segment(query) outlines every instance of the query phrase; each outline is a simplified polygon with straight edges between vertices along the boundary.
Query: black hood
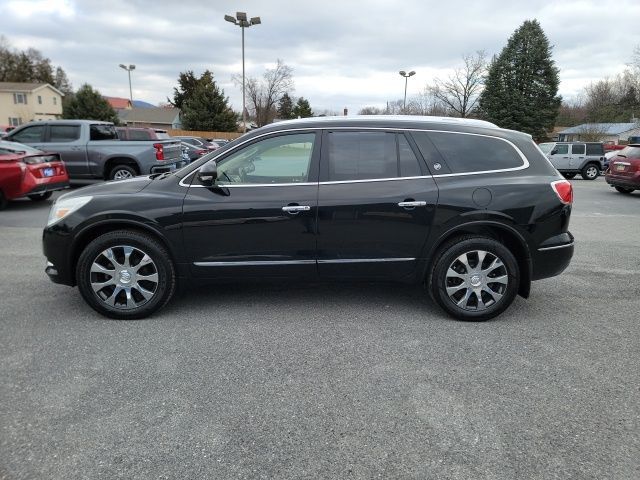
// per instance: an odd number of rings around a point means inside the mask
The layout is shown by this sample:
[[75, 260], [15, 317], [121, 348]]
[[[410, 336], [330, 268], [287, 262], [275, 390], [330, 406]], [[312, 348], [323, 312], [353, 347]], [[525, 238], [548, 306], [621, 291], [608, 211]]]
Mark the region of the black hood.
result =
[[91, 196], [121, 194], [131, 194], [138, 193], [150, 184], [151, 180], [149, 176], [141, 176], [128, 179], [103, 182], [76, 189], [60, 197], [61, 198], [68, 198], [91, 195]]

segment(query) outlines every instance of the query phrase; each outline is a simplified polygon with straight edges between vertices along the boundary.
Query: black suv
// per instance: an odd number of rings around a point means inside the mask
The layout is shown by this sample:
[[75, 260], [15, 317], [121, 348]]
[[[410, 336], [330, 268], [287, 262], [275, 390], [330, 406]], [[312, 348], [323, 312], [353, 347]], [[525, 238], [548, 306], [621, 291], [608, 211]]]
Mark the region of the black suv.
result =
[[168, 303], [178, 285], [196, 281], [224, 281], [244, 279], [373, 280], [425, 283], [430, 296], [446, 311], [458, 319], [485, 320], [505, 311], [517, 294], [528, 298], [531, 281], [557, 275], [568, 266], [574, 250], [573, 237], [568, 230], [572, 199], [572, 185], [561, 177], [527, 134], [502, 129], [483, 121], [424, 117], [370, 117], [316, 118], [281, 122], [258, 129], [178, 171], [90, 186], [61, 196], [53, 206], [43, 238], [48, 274], [54, 282], [77, 286], [90, 307], [109, 317], [129, 319], [146, 317]]

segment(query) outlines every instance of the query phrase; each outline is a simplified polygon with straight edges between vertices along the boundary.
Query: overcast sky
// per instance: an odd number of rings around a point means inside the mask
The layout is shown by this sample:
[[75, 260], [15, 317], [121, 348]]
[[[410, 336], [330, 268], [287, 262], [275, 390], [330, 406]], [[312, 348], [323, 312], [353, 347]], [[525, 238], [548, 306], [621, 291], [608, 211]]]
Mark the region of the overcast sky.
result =
[[355, 1], [345, 0], [304, 1], [278, 0], [261, 1], [145, 0], [0, 0], [0, 31], [16, 49], [35, 47], [66, 71], [75, 88], [87, 82], [105, 95], [128, 97], [127, 73], [117, 67], [121, 63], [137, 65], [132, 77], [134, 98], [156, 104], [172, 94], [179, 72], [190, 69], [198, 74], [209, 68], [237, 111], [241, 105], [241, 89], [232, 84], [231, 75], [241, 72], [241, 29], [223, 20], [224, 15], [242, 11], [261, 17], [263, 24], [245, 30], [247, 76], [259, 76], [279, 58], [294, 69], [295, 95], [307, 97], [315, 111], [329, 110], [339, 112], [346, 106], [352, 114], [365, 105], [384, 106], [387, 100], [402, 99], [404, 84], [398, 70], [415, 70], [417, 75], [409, 79], [408, 96], [419, 92], [437, 76], [444, 77], [461, 62], [461, 55], [483, 49], [490, 55], [499, 53], [513, 31], [527, 19], [538, 19], [553, 46], [553, 57], [561, 74], [560, 94], [570, 98], [579, 93], [588, 83], [621, 72], [630, 61], [635, 47], [640, 44], [640, 0], [593, 1], [485, 0], [476, 1], [388, 0]]

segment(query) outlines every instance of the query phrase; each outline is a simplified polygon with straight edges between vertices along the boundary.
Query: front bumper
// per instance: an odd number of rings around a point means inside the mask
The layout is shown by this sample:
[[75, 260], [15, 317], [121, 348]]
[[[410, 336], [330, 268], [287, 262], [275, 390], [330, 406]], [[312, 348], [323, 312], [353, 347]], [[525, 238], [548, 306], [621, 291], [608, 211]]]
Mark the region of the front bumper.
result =
[[72, 263], [70, 258], [71, 246], [70, 236], [66, 233], [65, 229], [55, 224], [54, 226], [45, 228], [43, 232], [43, 253], [47, 260], [47, 265], [44, 271], [54, 283], [75, 286], [75, 276], [71, 270]]

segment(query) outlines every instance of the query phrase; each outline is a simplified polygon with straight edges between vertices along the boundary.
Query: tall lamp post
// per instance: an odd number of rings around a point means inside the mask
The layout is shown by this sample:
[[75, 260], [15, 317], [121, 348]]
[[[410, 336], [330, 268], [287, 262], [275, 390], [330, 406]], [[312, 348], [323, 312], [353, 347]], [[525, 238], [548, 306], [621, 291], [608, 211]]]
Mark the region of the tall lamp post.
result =
[[225, 14], [224, 19], [229, 22], [239, 26], [242, 31], [242, 107], [243, 129], [243, 133], [246, 133], [245, 92], [245, 52], [244, 29], [256, 25], [261, 24], [261, 20], [260, 17], [252, 17], [249, 21], [247, 18], [247, 14], [244, 12], [237, 12], [235, 17]]
[[416, 72], [411, 70], [408, 74], [404, 71], [399, 71], [400, 75], [405, 78], [405, 85], [404, 96], [403, 111], [406, 111], [406, 104], [407, 86], [408, 78], [416, 74]]
[[130, 93], [130, 98], [131, 106], [133, 107], [132, 87], [131, 84], [131, 71], [135, 69], [136, 67], [135, 65], [131, 64], [127, 66], [123, 64], [120, 64], [119, 67], [127, 71], [128, 72], [128, 76]]

